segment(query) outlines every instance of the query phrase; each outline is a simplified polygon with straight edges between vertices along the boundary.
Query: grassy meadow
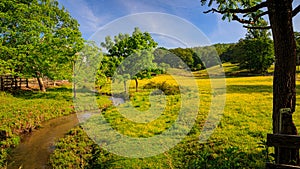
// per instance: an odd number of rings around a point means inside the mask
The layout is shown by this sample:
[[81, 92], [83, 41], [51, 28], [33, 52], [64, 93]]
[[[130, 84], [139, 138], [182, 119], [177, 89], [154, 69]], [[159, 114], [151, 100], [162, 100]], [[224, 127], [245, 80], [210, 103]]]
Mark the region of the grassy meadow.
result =
[[[57, 143], [48, 163], [53, 168], [225, 168], [263, 168], [266, 160], [266, 150], [265, 146], [266, 134], [272, 132], [272, 76], [236, 77], [230, 76], [226, 78], [226, 102], [222, 119], [206, 143], [199, 143], [199, 137], [209, 111], [212, 98], [211, 82], [204, 71], [194, 73], [199, 92], [200, 102], [196, 122], [183, 140], [167, 151], [151, 157], [141, 158], [130, 158], [117, 155], [109, 152], [90, 139], [81, 127], [77, 127], [68, 132], [65, 137], [60, 139]], [[139, 80], [139, 89], [136, 93], [134, 80], [130, 85], [130, 103], [135, 109], [145, 112], [137, 117], [151, 120], [138, 123], [126, 118], [116, 107], [112, 106], [108, 95], [99, 95], [97, 97], [98, 106], [106, 109], [103, 113], [106, 120], [111, 124], [112, 128], [124, 135], [136, 138], [148, 138], [159, 135], [172, 126], [176, 119], [181, 106], [179, 102], [183, 99], [178, 92], [178, 85], [173, 77], [166, 75], [159, 75], [151, 79]], [[70, 85], [57, 88], [49, 89], [47, 93], [30, 91], [10, 93], [6, 92], [0, 92], [0, 120], [1, 126], [0, 149], [0, 167], [5, 165], [10, 149], [18, 145], [20, 138], [23, 134], [41, 126], [43, 121], [74, 112], [72, 98], [72, 90]], [[149, 97], [156, 87], [165, 93], [165, 109], [157, 105], [158, 110], [163, 110], [158, 114], [150, 114], [146, 111], [152, 108]], [[224, 64], [225, 73], [237, 71], [236, 65]], [[295, 126], [300, 130], [300, 114], [297, 110], [294, 115]], [[183, 93], [187, 95], [194, 91], [188, 90], [191, 83], [187, 81], [183, 86]], [[110, 89], [110, 84], [101, 90], [102, 92], [108, 94]], [[297, 99], [299, 100], [299, 89], [297, 85], [298, 93]], [[154, 93], [152, 99], [158, 99]], [[96, 116], [90, 120], [97, 121]], [[192, 100], [187, 104], [193, 104]], [[126, 102], [123, 106], [127, 106]]]
[[[194, 72], [200, 93], [200, 105], [195, 125], [193, 127], [182, 141], [168, 151], [152, 157], [142, 158], [130, 158], [119, 156], [106, 150], [90, 140], [80, 127], [78, 127], [69, 132], [66, 137], [60, 140], [54, 153], [51, 155], [50, 164], [53, 168], [167, 168], [264, 168], [264, 164], [266, 160], [266, 150], [265, 146], [266, 134], [272, 132], [272, 76], [238, 77], [230, 77], [226, 78], [226, 103], [223, 116], [220, 122], [214, 132], [206, 143], [199, 143], [199, 137], [210, 107], [211, 97], [212, 99], [210, 81], [205, 75], [205, 71], [200, 72]], [[165, 130], [171, 127], [172, 123], [176, 120], [181, 96], [175, 92], [171, 93], [166, 98], [166, 106], [165, 110], [159, 117], [148, 123], [134, 123], [123, 116], [116, 108], [112, 107], [103, 112], [106, 119], [114, 129], [123, 134], [131, 137], [148, 138], [160, 134]], [[150, 108], [149, 96], [151, 92], [149, 89], [149, 84], [153, 84], [163, 91], [174, 91], [178, 90], [177, 84], [171, 76], [165, 75], [160, 75], [153, 78], [139, 81], [139, 92], [135, 92], [134, 82], [131, 83], [130, 92], [131, 103], [137, 110], [146, 111]], [[300, 114], [296, 112], [294, 116], [296, 125], [300, 130]], [[236, 67], [233, 65], [224, 64], [225, 71], [234, 71]], [[186, 82], [187, 88], [190, 83]]]

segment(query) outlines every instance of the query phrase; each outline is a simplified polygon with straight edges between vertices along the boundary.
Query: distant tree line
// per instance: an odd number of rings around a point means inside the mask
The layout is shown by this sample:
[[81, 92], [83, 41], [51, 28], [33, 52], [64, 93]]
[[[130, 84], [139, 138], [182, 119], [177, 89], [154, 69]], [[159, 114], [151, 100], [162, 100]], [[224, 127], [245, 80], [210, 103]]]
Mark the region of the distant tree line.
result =
[[[142, 32], [136, 27], [132, 34], [132, 35], [120, 33], [113, 38], [109, 36], [105, 38], [105, 42], [100, 45], [108, 51], [104, 55], [98, 72], [97, 85], [101, 88], [106, 82], [108, 77], [113, 77], [116, 72], [121, 73], [121, 76], [115, 77], [119, 80], [124, 82], [124, 86], [126, 91], [126, 81], [133, 78], [136, 82], [136, 91], [138, 87], [138, 79], [150, 78], [154, 75], [164, 73], [169, 68], [174, 68], [183, 69], [188, 67], [191, 71], [196, 71], [211, 67], [220, 65], [220, 63], [229, 62], [238, 65], [240, 69], [246, 69], [250, 72], [259, 74], [267, 72], [267, 69], [273, 64], [274, 60], [273, 41], [269, 38], [270, 34], [264, 30], [251, 30], [247, 33], [245, 38], [241, 39], [236, 43], [220, 44], [216, 44], [209, 46], [186, 48], [175, 48], [169, 49], [162, 47], [157, 47], [158, 44], [153, 40], [150, 34], [146, 32]], [[135, 74], [126, 73], [126, 68], [131, 70], [138, 69], [141, 71]], [[299, 33], [295, 33], [297, 41], [300, 42], [300, 34]], [[134, 59], [129, 59], [130, 55], [134, 55]], [[297, 50], [300, 51], [300, 43], [298, 43], [298, 46]], [[148, 52], [140, 52], [144, 50]]]
[[[273, 40], [269, 38], [262, 36], [258, 36], [252, 37], [248, 35], [245, 39], [240, 39], [240, 41], [236, 43], [226, 44], [216, 44], [214, 45], [219, 55], [222, 62], [230, 62], [234, 64], [238, 64], [240, 69], [246, 69], [253, 73], [262, 73], [266, 72], [269, 67], [274, 63], [274, 53]], [[295, 37], [297, 48], [296, 47], [297, 57], [297, 65], [300, 66], [300, 33], [295, 31]]]

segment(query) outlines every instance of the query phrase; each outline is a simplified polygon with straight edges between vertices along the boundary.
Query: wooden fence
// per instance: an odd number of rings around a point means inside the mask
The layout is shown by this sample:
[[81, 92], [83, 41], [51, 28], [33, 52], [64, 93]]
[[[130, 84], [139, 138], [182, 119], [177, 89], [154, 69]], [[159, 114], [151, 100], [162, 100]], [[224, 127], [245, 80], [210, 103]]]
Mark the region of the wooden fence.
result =
[[[270, 147], [277, 147], [291, 149], [300, 149], [300, 136], [296, 135], [277, 134], [268, 134], [267, 137], [267, 146]], [[300, 169], [300, 166], [289, 165], [276, 163], [271, 163], [267, 162], [266, 164], [266, 168], [269, 169]]]
[[[38, 89], [39, 87], [38, 82], [36, 78], [29, 78], [31, 79], [26, 78], [22, 78], [9, 75], [2, 75], [4, 76], [0, 76], [0, 90], [2, 91], [19, 89], [24, 88]], [[55, 81], [48, 78], [43, 78], [44, 83], [46, 87], [49, 87], [63, 84], [69, 81], [65, 80], [61, 80]]]
[[28, 79], [17, 77], [9, 75], [5, 75], [7, 76], [0, 76], [0, 89], [3, 91], [11, 89], [20, 89], [22, 86], [29, 87], [29, 83]]

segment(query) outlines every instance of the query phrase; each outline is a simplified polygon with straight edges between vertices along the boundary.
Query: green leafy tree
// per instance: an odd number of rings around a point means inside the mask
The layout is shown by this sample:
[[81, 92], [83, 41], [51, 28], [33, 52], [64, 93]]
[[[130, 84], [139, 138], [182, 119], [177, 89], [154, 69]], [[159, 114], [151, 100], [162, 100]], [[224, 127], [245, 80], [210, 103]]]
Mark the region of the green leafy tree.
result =
[[[238, 62], [239, 64], [240, 69], [248, 69], [250, 72], [259, 74], [267, 72], [267, 69], [273, 64], [274, 60], [274, 56], [273, 43], [271, 39], [270, 38], [270, 32], [266, 29], [248, 29], [245, 39], [241, 39], [234, 47], [233, 50], [234, 58], [235, 62]], [[266, 26], [267, 24], [268, 23], [262, 20], [257, 26]]]
[[[300, 11], [300, 5], [294, 8], [292, 7], [293, 0], [241, 0], [231, 1], [209, 0], [201, 0], [202, 5], [208, 4], [209, 7], [215, 2], [217, 9], [212, 8], [212, 9], [204, 13], [215, 12], [222, 14], [224, 19], [228, 18], [230, 20], [237, 21], [244, 25], [247, 29], [271, 29], [274, 42], [275, 68], [273, 82], [273, 133], [276, 134], [280, 133], [285, 134], [297, 134], [296, 126], [294, 126], [291, 114], [295, 112], [296, 98], [296, 85], [295, 81], [296, 69], [296, 45], [294, 37], [293, 22], [293, 17], [297, 15]], [[298, 164], [299, 155], [297, 150], [289, 150], [276, 148], [275, 151], [276, 161], [280, 163], [287, 164], [295, 160]], [[270, 22], [270, 26], [257, 26], [267, 14]], [[283, 108], [290, 108], [292, 113], [280, 119], [281, 115], [280, 110]], [[280, 124], [285, 124], [281, 126]]]
[[185, 64], [191, 68], [193, 68], [194, 64], [194, 60], [193, 55], [194, 52], [189, 48], [184, 48], [186, 49], [180, 48], [176, 48], [174, 49], [170, 49], [169, 51], [179, 57]]
[[237, 43], [232, 43], [234, 44], [230, 44], [230, 46], [223, 52], [219, 55], [222, 62], [229, 62], [234, 64], [238, 63], [238, 62], [234, 54], [235, 52], [236, 47]]
[[[164, 47], [158, 47], [154, 50], [153, 55], [154, 53], [154, 62], [157, 63], [162, 64], [160, 63], [167, 64], [168, 62], [167, 57], [164, 57], [169, 53], [170, 53], [168, 49]], [[169, 63], [168, 65], [171, 67], [171, 66]]]
[[143, 51], [138, 51], [134, 53], [125, 59], [120, 65], [117, 70], [118, 78], [124, 81], [125, 94], [127, 92], [126, 87], [126, 81], [130, 79], [134, 79], [135, 81], [136, 93], [138, 90], [138, 80], [141, 79], [147, 78], [151, 78], [151, 70], [156, 69], [157, 65], [153, 62], [154, 58], [153, 51], [151, 50], [141, 50]]
[[109, 56], [105, 54], [104, 54], [103, 58], [101, 62], [100, 68], [101, 72], [103, 72], [104, 73], [106, 77], [112, 77], [115, 71], [117, 66], [120, 62], [118, 58]]
[[[208, 68], [219, 64], [222, 62], [219, 59], [218, 54], [214, 46], [206, 46], [202, 47], [194, 47], [193, 50], [197, 56], [197, 58], [200, 58], [200, 63], [202, 68]], [[198, 62], [199, 64], [199, 61]]]
[[272, 41], [269, 39], [260, 39], [254, 38], [256, 39], [244, 39], [240, 40], [238, 44], [235, 47], [234, 55], [236, 56], [236, 60], [239, 64], [240, 69], [247, 69], [251, 72], [260, 74], [261, 73], [265, 73], [269, 67], [273, 64], [274, 60], [274, 56], [273, 47]]
[[32, 0], [28, 1], [20, 0], [2, 0], [0, 3], [0, 14], [1, 18], [0, 27], [0, 59], [0, 63], [5, 65], [5, 72], [17, 76], [37, 77], [41, 91], [46, 91], [42, 78], [46, 76], [52, 79], [66, 78], [70, 79], [72, 72], [72, 61], [73, 63], [75, 53], [81, 49], [83, 42], [77, 21], [70, 16], [70, 15], [62, 6], [62, 9], [56, 0]]
[[184, 65], [186, 65], [192, 70], [199, 70], [203, 68], [204, 68], [202, 61], [192, 48], [180, 48], [168, 49], [160, 47], [154, 52], [155, 58], [155, 62], [160, 64], [163, 63], [168, 65], [173, 68], [183, 68], [187, 67]]
[[170, 65], [168, 66], [174, 68], [179, 68], [184, 66], [182, 61], [179, 61], [179, 56], [176, 56], [176, 54], [172, 53], [171, 48], [170, 50], [163, 47], [158, 47], [154, 52], [154, 58], [155, 56], [154, 62], [160, 64]]
[[[248, 29], [246, 35], [246, 39], [270, 39], [271, 34], [269, 30], [267, 29]], [[265, 20], [261, 19], [260, 20], [260, 21], [256, 23], [255, 22], [255, 26], [259, 27], [263, 27], [268, 25], [268, 24]]]
[[230, 50], [231, 50], [232, 46], [236, 45], [232, 43], [228, 43], [230, 44], [215, 44], [213, 45], [215, 48], [217, 52], [220, 57], [220, 58], [223, 63], [225, 62], [229, 62], [233, 59], [232, 58]]
[[[131, 36], [127, 34], [121, 34], [121, 33], [117, 36], [115, 36], [113, 41], [109, 36], [105, 38], [105, 42], [101, 42], [101, 46], [107, 49], [109, 58], [104, 61], [114, 67], [110, 68], [114, 70], [122, 63], [122, 61], [129, 57], [137, 57], [134, 61], [129, 59], [123, 65], [120, 69], [121, 76], [116, 76], [124, 82], [125, 93], [126, 91], [126, 81], [131, 78], [136, 80], [136, 91], [138, 87], [138, 79], [148, 78], [152, 74], [148, 71], [153, 68], [153, 61], [154, 57], [153, 53], [153, 49], [157, 47], [157, 43], [152, 39], [151, 35], [147, 32], [140, 32], [139, 28], [135, 28]], [[134, 75], [124, 70], [131, 68], [130, 70], [136, 73]], [[112, 76], [112, 72], [106, 72], [109, 73], [109, 76]], [[141, 72], [136, 72], [137, 69], [141, 70]]]
[[101, 64], [100, 61], [102, 58], [102, 52], [100, 48], [92, 41], [89, 41], [84, 44], [84, 46], [81, 51], [76, 54], [76, 58], [74, 66], [73, 86], [74, 98], [76, 98], [76, 91], [81, 90], [95, 91], [94, 85], [101, 87], [106, 83], [106, 77], [102, 71], [99, 68]]

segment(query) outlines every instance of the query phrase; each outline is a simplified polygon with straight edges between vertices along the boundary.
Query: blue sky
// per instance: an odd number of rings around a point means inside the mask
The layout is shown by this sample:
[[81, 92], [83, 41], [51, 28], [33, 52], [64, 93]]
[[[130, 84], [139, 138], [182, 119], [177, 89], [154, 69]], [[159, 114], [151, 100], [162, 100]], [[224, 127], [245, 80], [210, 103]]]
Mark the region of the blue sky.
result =
[[[207, 38], [212, 43], [225, 43], [236, 42], [245, 36], [246, 30], [242, 25], [236, 22], [229, 22], [221, 20], [221, 15], [217, 14], [204, 14], [202, 13], [210, 8], [201, 5], [200, 0], [58, 0], [60, 4], [62, 4], [80, 24], [80, 29], [85, 39], [88, 39], [95, 33], [106, 25], [127, 15], [148, 12], [158, 12], [173, 15], [189, 22], [198, 28]], [[300, 14], [294, 18], [294, 28], [296, 31], [300, 31]], [[300, 4], [300, 2], [295, 0], [294, 5]], [[122, 30], [120, 25], [118, 25], [120, 31]], [[156, 20], [160, 20], [159, 16]]]

